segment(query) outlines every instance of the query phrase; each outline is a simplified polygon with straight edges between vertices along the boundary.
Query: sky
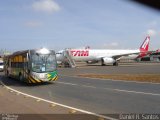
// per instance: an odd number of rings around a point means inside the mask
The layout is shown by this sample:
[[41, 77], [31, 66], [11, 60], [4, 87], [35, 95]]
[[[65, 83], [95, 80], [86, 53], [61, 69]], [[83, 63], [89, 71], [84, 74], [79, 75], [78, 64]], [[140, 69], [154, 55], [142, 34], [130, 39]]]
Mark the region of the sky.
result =
[[160, 12], [144, 6], [135, 3], [128, 0], [0, 0], [0, 50], [4, 49], [12, 51], [40, 48], [44, 47], [58, 51], [67, 48], [78, 48], [88, 46], [91, 48], [106, 49], [135, 49], [139, 47], [145, 38], [148, 34], [151, 36], [150, 47], [151, 50], [160, 48]]

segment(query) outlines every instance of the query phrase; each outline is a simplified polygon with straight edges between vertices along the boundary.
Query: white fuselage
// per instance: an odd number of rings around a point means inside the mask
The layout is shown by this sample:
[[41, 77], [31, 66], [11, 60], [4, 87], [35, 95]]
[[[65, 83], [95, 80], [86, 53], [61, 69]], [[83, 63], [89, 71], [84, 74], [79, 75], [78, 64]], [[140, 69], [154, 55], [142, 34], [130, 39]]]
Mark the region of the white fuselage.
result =
[[102, 59], [103, 58], [111, 58], [115, 56], [120, 56], [120, 57], [124, 55], [125, 56], [127, 54], [131, 54], [138, 53], [141, 51], [139, 50], [107, 50], [91, 49], [74, 49], [70, 50], [71, 52], [71, 56], [73, 60], [78, 61], [98, 61]]

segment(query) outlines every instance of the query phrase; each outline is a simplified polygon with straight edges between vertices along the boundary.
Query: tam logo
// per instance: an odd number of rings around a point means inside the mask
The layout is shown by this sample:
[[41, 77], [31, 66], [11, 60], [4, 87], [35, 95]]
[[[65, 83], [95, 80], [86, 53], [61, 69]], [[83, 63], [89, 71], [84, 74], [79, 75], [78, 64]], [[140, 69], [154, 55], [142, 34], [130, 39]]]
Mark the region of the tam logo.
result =
[[73, 56], [89, 56], [89, 50], [71, 50], [72, 57]]

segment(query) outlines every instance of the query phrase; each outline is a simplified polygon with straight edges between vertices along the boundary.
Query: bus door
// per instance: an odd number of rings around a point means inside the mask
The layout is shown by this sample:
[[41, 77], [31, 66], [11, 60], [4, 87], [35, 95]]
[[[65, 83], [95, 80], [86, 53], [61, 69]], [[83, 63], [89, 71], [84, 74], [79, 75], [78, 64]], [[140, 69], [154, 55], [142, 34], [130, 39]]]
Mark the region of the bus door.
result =
[[13, 64], [12, 63], [13, 59], [12, 58], [8, 58], [7, 62], [8, 62], [6, 70], [7, 70], [7, 76], [13, 75], [13, 71], [12, 70]]
[[26, 80], [28, 76], [28, 62], [26, 53], [23, 57], [23, 76]]
[[11, 59], [8, 58], [10, 57], [6, 57], [5, 59], [5, 63], [4, 67], [5, 75], [6, 76], [8, 77], [10, 72], [11, 72]]

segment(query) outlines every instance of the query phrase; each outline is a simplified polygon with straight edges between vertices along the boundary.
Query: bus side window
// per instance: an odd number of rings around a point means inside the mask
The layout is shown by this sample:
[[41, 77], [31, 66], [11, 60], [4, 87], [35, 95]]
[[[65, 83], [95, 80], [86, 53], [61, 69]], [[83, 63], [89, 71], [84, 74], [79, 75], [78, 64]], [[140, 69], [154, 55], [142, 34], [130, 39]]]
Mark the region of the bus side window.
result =
[[24, 62], [24, 67], [27, 68], [28, 68], [28, 62]]

